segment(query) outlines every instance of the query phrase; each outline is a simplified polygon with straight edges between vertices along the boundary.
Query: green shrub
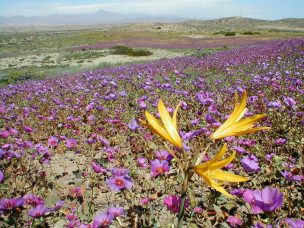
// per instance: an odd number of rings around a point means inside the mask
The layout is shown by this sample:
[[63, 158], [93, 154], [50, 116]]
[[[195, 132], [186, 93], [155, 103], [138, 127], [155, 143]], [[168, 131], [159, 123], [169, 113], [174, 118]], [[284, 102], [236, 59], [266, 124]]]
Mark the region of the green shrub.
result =
[[135, 56], [149, 56], [153, 54], [151, 51], [144, 49], [134, 49], [126, 46], [120, 45], [121, 46], [116, 46], [111, 48], [112, 50], [112, 54], [120, 55]]
[[253, 35], [260, 34], [260, 32], [259, 32], [245, 31], [240, 33], [243, 35]]
[[133, 49], [129, 47], [121, 45], [117, 46], [111, 48], [112, 50], [112, 54], [123, 55], [130, 55], [133, 51]]
[[225, 32], [224, 35], [227, 36], [235, 36], [236, 34], [236, 32]]

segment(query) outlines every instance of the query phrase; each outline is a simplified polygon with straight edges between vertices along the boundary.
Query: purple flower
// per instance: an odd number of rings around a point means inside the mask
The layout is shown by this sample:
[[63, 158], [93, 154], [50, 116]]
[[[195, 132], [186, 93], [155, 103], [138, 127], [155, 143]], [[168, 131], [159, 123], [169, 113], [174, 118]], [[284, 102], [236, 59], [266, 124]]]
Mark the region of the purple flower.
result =
[[[178, 213], [180, 208], [181, 200], [182, 199], [178, 196], [174, 195], [169, 195], [164, 198], [163, 203], [166, 205], [167, 209], [173, 213]], [[189, 205], [189, 200], [187, 199], [186, 198], [185, 207], [188, 207]]]
[[34, 218], [38, 218], [42, 217], [45, 213], [49, 211], [50, 210], [46, 207], [44, 206], [46, 205], [38, 205], [38, 206], [29, 210], [28, 215]]
[[266, 161], [271, 161], [274, 156], [275, 156], [275, 153], [269, 153], [271, 154], [266, 154], [265, 157]]
[[26, 126], [23, 126], [23, 128], [26, 132], [30, 133], [34, 131], [34, 129], [30, 127]]
[[94, 162], [91, 163], [92, 169], [93, 169], [95, 173], [105, 173], [108, 171], [100, 165]]
[[276, 143], [274, 144], [280, 146], [286, 144], [287, 140], [283, 138], [280, 138], [276, 139], [274, 143]]
[[111, 188], [111, 190], [115, 191], [116, 192], [126, 189], [131, 189], [133, 185], [133, 184], [130, 177], [126, 176], [114, 176], [106, 180], [107, 185]]
[[57, 147], [58, 145], [58, 138], [53, 136], [51, 136], [48, 140], [48, 146], [51, 147]]
[[257, 190], [253, 191], [253, 195], [255, 200], [254, 204], [259, 207], [259, 208], [265, 212], [271, 212], [275, 210], [280, 208], [283, 204], [283, 194], [279, 192], [280, 191], [276, 188], [270, 188], [268, 187], [262, 190]]
[[207, 114], [205, 117], [206, 122], [211, 124], [216, 122], [216, 120], [211, 116], [213, 115]]
[[135, 131], [139, 128], [139, 126], [136, 120], [136, 119], [133, 118], [129, 123], [128, 126], [130, 130]]
[[304, 176], [302, 175], [294, 175], [292, 172], [284, 171], [279, 172], [281, 173], [283, 177], [290, 181], [295, 181], [295, 182], [304, 180]]
[[4, 175], [2, 171], [0, 171], [0, 184], [4, 179]]
[[108, 227], [113, 221], [114, 217], [113, 215], [106, 212], [98, 214], [93, 220], [92, 227], [93, 228], [99, 228]]
[[284, 97], [283, 101], [287, 107], [294, 108], [295, 108], [296, 102], [293, 98], [289, 97], [285, 96], [287, 97]]
[[17, 198], [12, 198], [10, 199], [4, 198], [0, 200], [0, 212], [3, 211], [9, 211], [14, 210], [18, 208], [23, 207], [24, 203], [24, 199], [21, 197]]
[[24, 205], [28, 205], [33, 206], [35, 207], [39, 205], [43, 205], [45, 204], [43, 198], [37, 196], [33, 194], [28, 194], [23, 196], [24, 201]]
[[151, 168], [152, 176], [155, 177], [156, 177], [165, 173], [169, 171], [169, 168], [170, 170], [169, 164], [167, 160], [161, 160], [163, 161], [156, 159], [152, 161], [151, 162]]
[[53, 211], [57, 211], [61, 209], [65, 202], [66, 201], [60, 200], [56, 202], [54, 206], [49, 210]]
[[279, 192], [280, 191], [276, 188], [270, 188], [268, 187], [261, 190], [256, 190], [252, 191], [250, 190], [246, 190], [243, 195], [243, 199], [252, 206], [252, 213], [256, 214], [266, 212], [270, 212], [275, 211], [275, 210], [280, 208], [283, 204], [283, 194]]
[[66, 142], [66, 147], [70, 149], [72, 149], [76, 147], [77, 145], [77, 141], [75, 139], [71, 138], [72, 139], [68, 139]]
[[115, 167], [111, 169], [111, 172], [113, 176], [122, 176], [127, 175], [129, 174], [129, 170], [125, 168], [119, 168]]
[[143, 157], [139, 157], [137, 160], [137, 165], [142, 168], [146, 168], [148, 166], [147, 163], [147, 159]]
[[0, 137], [4, 138], [8, 138], [10, 135], [9, 131], [5, 130], [1, 130], [0, 133]]
[[239, 197], [243, 196], [243, 195], [246, 190], [246, 189], [241, 188], [239, 189], [235, 189], [230, 192], [231, 194]]
[[237, 227], [242, 225], [243, 223], [243, 222], [239, 217], [235, 216], [229, 216], [227, 220], [225, 221], [232, 227]]
[[156, 156], [159, 160], [165, 160], [169, 161], [173, 159], [173, 157], [168, 151], [164, 150], [160, 150], [155, 152]]
[[233, 146], [233, 149], [236, 149], [234, 150], [240, 154], [244, 154], [248, 153], [243, 147], [237, 146]]
[[258, 160], [257, 157], [252, 154], [247, 156], [242, 159], [241, 158], [241, 163], [246, 172], [255, 173], [260, 171], [262, 169], [259, 166]]
[[300, 220], [299, 218], [299, 220], [295, 220], [290, 218], [286, 218], [285, 221], [286, 224], [291, 228], [303, 228], [304, 226], [304, 220]]
[[276, 101], [272, 102], [269, 102], [267, 105], [268, 108], [280, 108], [281, 106], [281, 105], [280, 101]]
[[110, 207], [109, 209], [108, 207], [107, 213], [113, 215], [114, 218], [116, 218], [116, 217], [124, 215], [124, 213], [125, 213], [123, 208], [121, 207]]

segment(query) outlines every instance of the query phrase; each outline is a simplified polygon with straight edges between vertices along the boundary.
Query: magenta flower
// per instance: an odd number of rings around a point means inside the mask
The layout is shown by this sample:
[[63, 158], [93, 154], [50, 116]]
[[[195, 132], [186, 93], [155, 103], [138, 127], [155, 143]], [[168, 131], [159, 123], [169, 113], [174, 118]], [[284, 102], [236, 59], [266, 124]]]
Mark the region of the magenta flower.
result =
[[115, 191], [116, 192], [126, 189], [131, 189], [133, 185], [133, 184], [130, 177], [128, 176], [114, 176], [106, 180], [107, 185], [111, 188], [111, 190]]
[[36, 206], [40, 205], [44, 205], [45, 203], [43, 199], [43, 198], [37, 196], [33, 194], [28, 194], [23, 196], [24, 201], [24, 205], [28, 205], [36, 207]]
[[93, 219], [92, 228], [102, 228], [107, 227], [113, 222], [114, 216], [111, 214], [104, 212], [99, 214]]
[[2, 171], [0, 171], [0, 184], [4, 179], [4, 175]]
[[48, 140], [48, 146], [51, 147], [57, 147], [58, 145], [58, 138], [53, 136], [51, 136]]
[[282, 146], [280, 145], [285, 145], [287, 141], [287, 140], [283, 138], [279, 138], [277, 139], [276, 139], [274, 143], [276, 144], [274, 145]]
[[10, 135], [9, 131], [5, 130], [1, 130], [0, 133], [0, 137], [4, 138], [8, 138]]
[[97, 163], [93, 162], [91, 163], [92, 169], [93, 169], [95, 173], [106, 173], [107, 171], [107, 170]]
[[201, 213], [203, 212], [203, 209], [200, 207], [196, 207], [193, 209], [194, 213], [198, 213], [196, 214]]
[[156, 177], [165, 173], [169, 171], [170, 167], [169, 168], [169, 164], [167, 160], [163, 160], [161, 161], [157, 159], [152, 161], [151, 162], [151, 168], [152, 176], [155, 177]]
[[288, 225], [288, 227], [293, 228], [303, 228], [304, 226], [304, 220], [300, 220], [299, 218], [299, 220], [295, 220], [290, 218], [286, 218], [285, 221], [286, 225]]
[[24, 203], [24, 199], [21, 197], [17, 198], [12, 198], [10, 199], [4, 198], [0, 200], [0, 212], [2, 212], [14, 210], [18, 208], [23, 207]]
[[67, 148], [72, 149], [76, 147], [77, 145], [77, 141], [75, 139], [71, 138], [72, 139], [68, 139], [66, 142], [66, 144]]
[[247, 156], [242, 159], [241, 158], [241, 163], [246, 172], [253, 173], [259, 172], [261, 169], [259, 165], [257, 157], [254, 155], [252, 154]]
[[38, 218], [42, 217], [45, 213], [49, 211], [50, 210], [46, 207], [44, 206], [46, 205], [38, 205], [38, 206], [29, 210], [28, 215], [34, 218]]
[[146, 205], [151, 201], [150, 198], [146, 197], [145, 198], [141, 198], [139, 201], [141, 205]]
[[242, 225], [243, 223], [243, 222], [239, 217], [235, 216], [229, 216], [227, 220], [225, 221], [232, 227], [238, 227]]
[[[163, 202], [166, 206], [169, 211], [173, 213], [178, 213], [180, 208], [181, 200], [182, 199], [178, 196], [174, 195], [169, 195], [164, 198]], [[189, 200], [187, 199], [185, 203], [185, 207], [188, 207], [189, 205]]]

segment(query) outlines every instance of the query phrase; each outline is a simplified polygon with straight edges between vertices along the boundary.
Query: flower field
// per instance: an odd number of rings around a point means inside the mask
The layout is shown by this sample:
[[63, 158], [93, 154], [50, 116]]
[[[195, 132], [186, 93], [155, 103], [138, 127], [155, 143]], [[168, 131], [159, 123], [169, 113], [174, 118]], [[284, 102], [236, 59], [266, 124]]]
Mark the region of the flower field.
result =
[[304, 38], [269, 42], [258, 46], [222, 51], [202, 58], [188, 56], [142, 64], [110, 68], [74, 75], [67, 75], [39, 81], [29, 81], [0, 88], [0, 227], [210, 227], [304, 227], [303, 173], [304, 131]]

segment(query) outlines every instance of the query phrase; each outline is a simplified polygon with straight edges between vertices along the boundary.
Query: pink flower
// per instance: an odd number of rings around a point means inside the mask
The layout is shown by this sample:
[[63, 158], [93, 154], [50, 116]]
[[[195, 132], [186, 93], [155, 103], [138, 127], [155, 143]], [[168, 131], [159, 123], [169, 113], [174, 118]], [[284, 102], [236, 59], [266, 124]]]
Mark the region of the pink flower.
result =
[[67, 149], [68, 148], [72, 149], [75, 148], [77, 145], [77, 141], [75, 139], [71, 138], [72, 139], [68, 139], [66, 142]]
[[[181, 198], [175, 195], [168, 195], [170, 196], [166, 196], [163, 201], [167, 208], [167, 209], [173, 213], [178, 213], [180, 208], [181, 200]], [[189, 205], [189, 200], [187, 199], [185, 203], [185, 207], [188, 207]]]
[[243, 223], [243, 222], [239, 217], [235, 216], [229, 216], [227, 220], [226, 220], [228, 224], [232, 227], [237, 227], [242, 225]]
[[95, 173], [105, 173], [108, 171], [97, 163], [93, 162], [91, 163], [92, 169], [93, 169]]
[[142, 168], [146, 168], [148, 166], [147, 163], [147, 159], [143, 157], [139, 157], [137, 160], [137, 165]]
[[168, 172], [170, 168], [169, 165], [168, 161], [165, 160], [161, 161], [157, 159], [151, 162], [151, 166], [152, 176], [155, 177], [156, 177], [165, 173]]
[[51, 136], [48, 140], [48, 146], [51, 147], [57, 147], [58, 145], [58, 138], [53, 136]]

